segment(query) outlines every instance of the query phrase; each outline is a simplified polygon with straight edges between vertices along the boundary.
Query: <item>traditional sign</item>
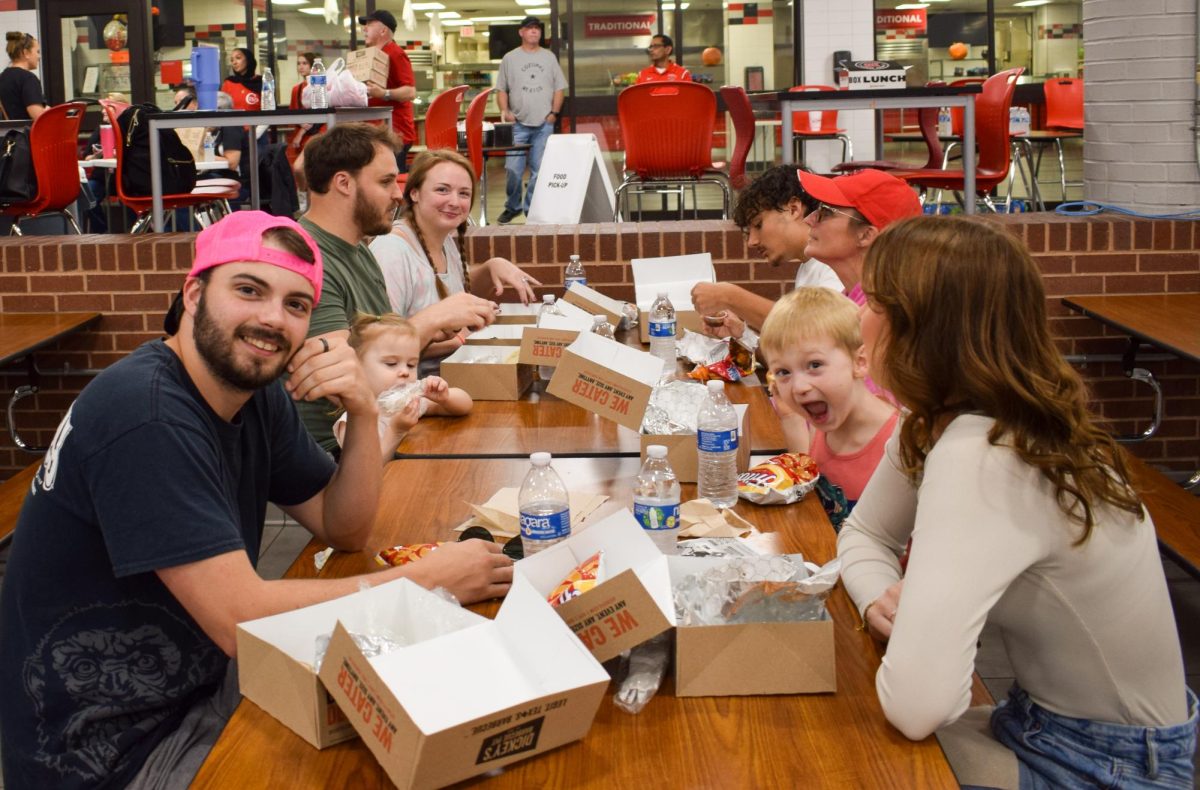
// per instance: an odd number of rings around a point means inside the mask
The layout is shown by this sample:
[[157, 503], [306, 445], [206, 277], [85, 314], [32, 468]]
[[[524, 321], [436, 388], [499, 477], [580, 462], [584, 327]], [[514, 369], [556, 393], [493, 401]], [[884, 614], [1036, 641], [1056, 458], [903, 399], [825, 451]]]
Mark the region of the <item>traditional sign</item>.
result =
[[875, 30], [896, 30], [907, 29], [924, 31], [927, 26], [926, 9], [899, 10], [884, 9], [876, 11], [875, 18]]
[[584, 35], [589, 38], [600, 37], [628, 37], [653, 35], [655, 31], [656, 14], [590, 15], [585, 16], [584, 27]]

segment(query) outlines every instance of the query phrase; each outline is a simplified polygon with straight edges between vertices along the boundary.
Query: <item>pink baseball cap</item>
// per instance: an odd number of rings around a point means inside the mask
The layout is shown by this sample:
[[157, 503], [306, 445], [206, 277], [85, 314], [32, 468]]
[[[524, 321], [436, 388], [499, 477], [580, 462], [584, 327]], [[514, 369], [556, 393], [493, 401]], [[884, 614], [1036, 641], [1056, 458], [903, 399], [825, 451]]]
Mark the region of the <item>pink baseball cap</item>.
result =
[[884, 171], [869, 169], [864, 169], [854, 173], [838, 177], [826, 177], [798, 170], [799, 180], [804, 190], [816, 200], [833, 206], [854, 208], [865, 217], [870, 224], [880, 230], [901, 219], [922, 214], [922, 209], [919, 198], [907, 183]]
[[[288, 217], [274, 216], [262, 211], [236, 211], [200, 232], [196, 239], [194, 261], [187, 278], [194, 278], [204, 271], [225, 264], [235, 262], [257, 262], [268, 263], [301, 275], [313, 285], [314, 305], [320, 300], [323, 278], [322, 256], [316, 242], [298, 223]], [[289, 252], [262, 244], [264, 232], [274, 228], [288, 228], [298, 233], [312, 252], [314, 263], [309, 262]]]

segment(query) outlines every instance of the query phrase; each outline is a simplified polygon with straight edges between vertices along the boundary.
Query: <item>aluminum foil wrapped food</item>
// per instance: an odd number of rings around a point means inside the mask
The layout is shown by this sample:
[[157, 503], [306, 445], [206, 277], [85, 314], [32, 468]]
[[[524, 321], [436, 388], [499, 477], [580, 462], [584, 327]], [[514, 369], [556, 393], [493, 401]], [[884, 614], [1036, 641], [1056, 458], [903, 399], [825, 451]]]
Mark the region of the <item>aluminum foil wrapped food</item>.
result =
[[807, 566], [799, 554], [737, 558], [681, 579], [673, 588], [678, 624], [682, 626], [735, 624], [757, 622], [788, 622], [827, 619], [823, 601], [838, 579], [841, 561], [836, 559], [821, 568]]
[[707, 396], [707, 390], [692, 381], [673, 379], [662, 382], [653, 389], [645, 414], [641, 429], [642, 433], [651, 435], [672, 434], [694, 434], [697, 430], [697, 419], [700, 408]]
[[[363, 624], [353, 630], [349, 630], [349, 635], [366, 658], [372, 658], [390, 653], [397, 649], [415, 644], [417, 640], [405, 634], [398, 633], [378, 622], [372, 611], [368, 610]], [[332, 637], [332, 633], [318, 635], [315, 640], [314, 660], [313, 664], [314, 672], [319, 672]], [[438, 587], [430, 591], [434, 594], [458, 607], [460, 602], [446, 588]], [[364, 582], [360, 584], [360, 590], [369, 588], [369, 584]]]
[[728, 341], [710, 337], [686, 329], [678, 342], [678, 354], [694, 364], [704, 364], [716, 362], [728, 355]]
[[377, 400], [381, 417], [392, 416], [404, 410], [415, 398], [420, 397], [423, 390], [423, 384], [420, 380], [398, 384], [380, 393]]
[[783, 453], [756, 465], [738, 476], [737, 488], [739, 497], [758, 504], [789, 504], [799, 501], [817, 485], [819, 471], [816, 462], [806, 454]]

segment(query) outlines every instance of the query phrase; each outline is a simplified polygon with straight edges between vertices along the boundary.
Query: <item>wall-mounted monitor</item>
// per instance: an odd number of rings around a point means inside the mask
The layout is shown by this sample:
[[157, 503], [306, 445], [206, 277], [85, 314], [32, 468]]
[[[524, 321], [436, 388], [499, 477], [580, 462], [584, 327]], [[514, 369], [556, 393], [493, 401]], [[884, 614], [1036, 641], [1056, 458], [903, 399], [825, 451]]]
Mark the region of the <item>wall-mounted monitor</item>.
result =
[[[522, 45], [519, 25], [501, 25], [493, 24], [488, 26], [489, 38], [489, 58], [495, 60], [501, 59], [506, 53]], [[545, 43], [543, 30], [542, 44]]]
[[950, 13], [929, 13], [927, 18], [928, 44], [932, 47], [948, 47], [952, 44], [961, 42], [970, 45], [988, 45], [987, 13]]

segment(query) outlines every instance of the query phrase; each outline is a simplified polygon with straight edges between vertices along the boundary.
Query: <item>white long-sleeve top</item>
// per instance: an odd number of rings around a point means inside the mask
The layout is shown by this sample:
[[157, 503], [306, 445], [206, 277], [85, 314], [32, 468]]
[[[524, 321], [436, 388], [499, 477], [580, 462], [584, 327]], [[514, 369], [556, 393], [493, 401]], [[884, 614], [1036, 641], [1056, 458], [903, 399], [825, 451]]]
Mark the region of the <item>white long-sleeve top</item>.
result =
[[860, 611], [901, 578], [898, 558], [911, 535], [912, 547], [894, 628], [875, 683], [887, 719], [910, 739], [921, 739], [958, 718], [968, 708], [977, 641], [986, 620], [997, 625], [1017, 681], [1045, 709], [1071, 717], [1142, 726], [1165, 726], [1186, 722], [1186, 690], [1181, 652], [1152, 522], [1110, 507], [1096, 508], [1096, 526], [1087, 542], [1074, 547], [1083, 527], [1067, 518], [1056, 502], [1053, 486], [1010, 448], [989, 446], [986, 436], [994, 420], [980, 415], [961, 415], [948, 426], [928, 456], [920, 486], [914, 486], [900, 469], [896, 437], [839, 536], [838, 552], [843, 561], [842, 579]]

